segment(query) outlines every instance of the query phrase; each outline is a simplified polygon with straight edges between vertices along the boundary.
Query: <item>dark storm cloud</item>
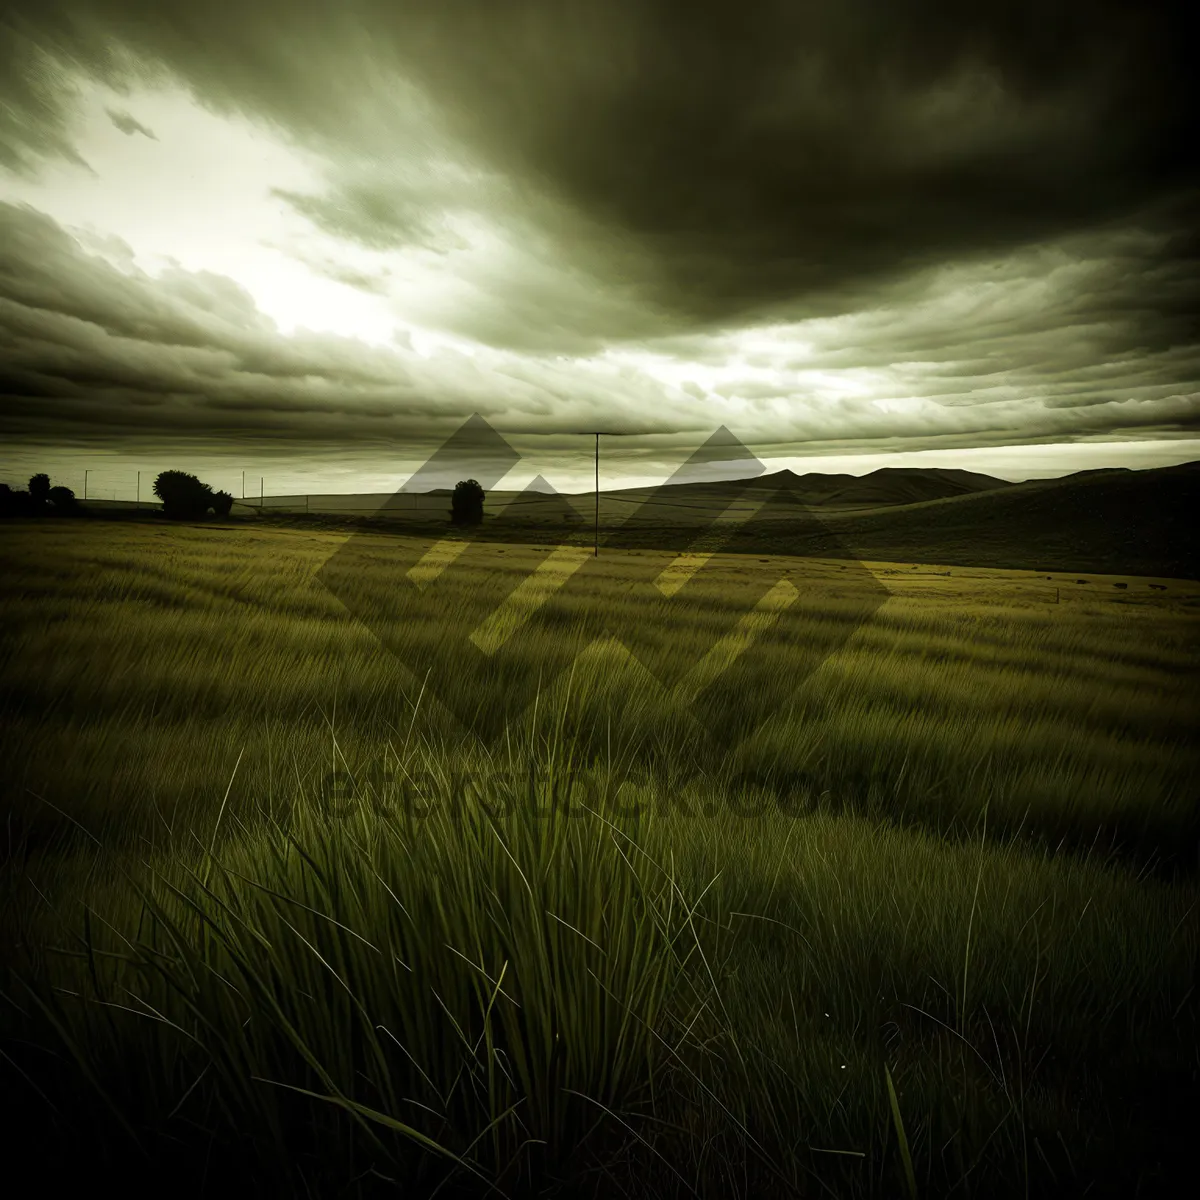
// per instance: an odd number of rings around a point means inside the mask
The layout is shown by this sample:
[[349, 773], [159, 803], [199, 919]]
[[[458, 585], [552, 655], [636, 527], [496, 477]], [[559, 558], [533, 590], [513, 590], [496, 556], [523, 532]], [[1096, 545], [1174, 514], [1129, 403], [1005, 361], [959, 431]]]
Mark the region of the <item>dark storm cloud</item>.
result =
[[[3, 286], [8, 390], [28, 423], [52, 411], [100, 427], [122, 394], [143, 406], [162, 387], [154, 420], [199, 423], [218, 406], [234, 427], [265, 428], [284, 411], [296, 436], [329, 430], [340, 404], [470, 412], [486, 401], [515, 422], [571, 422], [575, 412], [620, 412], [676, 428], [727, 416], [706, 390], [675, 393], [640, 376], [549, 361], [623, 342], [722, 367], [731, 356], [724, 330], [820, 317], [801, 353], [763, 358], [778, 377], [721, 383], [721, 393], [752, 405], [732, 412], [820, 445], [840, 438], [889, 445], [996, 444], [1194, 425], [1199, 271], [1196, 72], [1173, 5], [1040, 0], [828, 0], [824, 3], [510, 0], [349, 0], [324, 6], [218, 0], [10, 0], [0, 23], [0, 164], [29, 173], [47, 156], [83, 160], [69, 138], [72, 71], [116, 86], [178, 80], [209, 108], [271, 125], [324, 163], [324, 189], [276, 193], [322, 231], [377, 252], [430, 251], [459, 286], [427, 314], [431, 326], [534, 356], [528, 363], [418, 358], [341, 339], [281, 338], [243, 290], [223, 277], [178, 271], [154, 280], [101, 267], [54, 228], [6, 215]], [[934, 400], [919, 412], [882, 413], [863, 398], [808, 405], [804, 371], [887, 372], [895, 396]], [[321, 274], [384, 293], [386, 275], [289, 248]], [[474, 258], [463, 250], [472, 228], [484, 228], [501, 249]]]
[[[680, 5], [666, 0], [593, 0], [589, 3], [471, 0], [357, 0], [316, 8], [275, 4], [28, 0], [15, 4], [27, 35], [74, 62], [113, 74], [120, 47], [139, 62], [161, 65], [191, 85], [204, 102], [275, 122], [339, 160], [377, 161], [386, 179], [401, 161], [422, 159], [429, 122], [479, 165], [561, 205], [558, 246], [579, 268], [638, 293], [645, 333], [666, 332], [672, 317], [707, 326], [760, 316], [844, 311], [862, 304], [879, 284], [930, 262], [986, 254], [1148, 209], [1164, 196], [1195, 187], [1198, 136], [1195, 72], [1173, 6], [1080, 0], [993, 0], [967, 5], [940, 0], [840, 0], [802, 5], [778, 0]], [[377, 241], [424, 236], [427, 213], [409, 197], [380, 195], [365, 178], [340, 185], [333, 171], [329, 196], [291, 198], [324, 226]], [[8, 153], [64, 152], [63, 128], [49, 88], [18, 69], [9, 85]]]
[[106, 109], [107, 114], [116, 128], [127, 135], [141, 134], [149, 139], [157, 141], [157, 136], [149, 129], [134, 118], [131, 114], [120, 110]]
[[1187, 134], [1196, 130], [1193, 75], [1185, 47], [1160, 10], [1098, 5], [880, 3], [696, 5], [650, 4], [595, 6], [582, 21], [577, 7], [522, 4], [523, 21], [476, 4], [461, 25], [429, 21], [411, 62], [436, 95], [452, 96], [457, 126], [491, 157], [550, 180], [561, 196], [636, 241], [646, 256], [648, 293], [699, 321], [730, 319], [774, 308], [817, 312], [860, 301], [863, 288], [932, 260], [995, 251], [1134, 209], [1195, 178]]
[[[1200, 309], [1200, 265], [1194, 250], [1161, 233], [1124, 228], [1091, 232], [1029, 249], [994, 262], [931, 269], [879, 294], [875, 304], [855, 314], [783, 328], [774, 347], [745, 357], [746, 367], [768, 372], [769, 377], [726, 378], [717, 394], [749, 400], [804, 398], [813, 372], [844, 372], [864, 379], [875, 398], [921, 397], [948, 406], [980, 406], [1020, 398], [1035, 406], [1081, 408], [1133, 398], [1158, 400], [1183, 395], [1200, 405], [1200, 350], [1195, 315]], [[659, 340], [653, 349], [674, 359], [682, 370], [690, 362], [717, 367], [737, 360], [737, 337], [696, 336]]]
[[[969, 338], [958, 344], [963, 358], [928, 376], [925, 363], [906, 383], [904, 334], [920, 341], [929, 316], [919, 305], [899, 314], [875, 311], [830, 321], [826, 339], [836, 343], [839, 324], [858, 325], [857, 341], [891, 362], [900, 391], [874, 390], [875, 396], [905, 395], [909, 408], [880, 409], [869, 396], [834, 399], [814, 393], [804, 376], [820, 358], [819, 336], [805, 359], [789, 364], [790, 342], [781, 341], [772, 382], [729, 383], [720, 390], [738, 402], [731, 408], [700, 390], [669, 387], [630, 362], [572, 360], [482, 351], [473, 357], [445, 350], [426, 358], [397, 336], [392, 346], [369, 345], [352, 338], [303, 330], [284, 337], [237, 282], [211, 272], [170, 267], [153, 279], [134, 266], [119, 239], [84, 239], [116, 255], [120, 269], [89, 253], [51, 219], [27, 207], [0, 204], [0, 435], [17, 440], [93, 441], [177, 437], [271, 438], [283, 445], [346, 449], [386, 437], [409, 447], [445, 436], [472, 412], [480, 411], [508, 435], [537, 434], [540, 446], [578, 448], [578, 429], [608, 428], [638, 433], [643, 459], [659, 451], [655, 435], [705, 436], [719, 422], [730, 423], [759, 453], [832, 450], [1016, 444], [1111, 434], [1183, 433], [1196, 428], [1200, 391], [1162, 382], [1169, 371], [1198, 373], [1194, 347], [1181, 347], [1173, 364], [1131, 354], [1106, 372], [1093, 365], [1085, 378], [1048, 376], [1035, 391], [1025, 361], [1036, 361], [1038, 331], [1027, 318], [1021, 342], [1005, 319], [1007, 376], [995, 356], [972, 359]], [[953, 305], [954, 295], [932, 290], [929, 304]]]

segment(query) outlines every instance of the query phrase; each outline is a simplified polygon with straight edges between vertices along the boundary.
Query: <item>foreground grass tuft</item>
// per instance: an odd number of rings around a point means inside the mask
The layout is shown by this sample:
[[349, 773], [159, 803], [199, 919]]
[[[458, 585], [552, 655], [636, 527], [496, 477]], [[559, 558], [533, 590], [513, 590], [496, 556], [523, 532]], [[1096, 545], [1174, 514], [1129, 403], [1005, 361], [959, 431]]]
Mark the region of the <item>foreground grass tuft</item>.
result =
[[331, 825], [317, 802], [297, 802], [287, 822], [234, 831], [219, 851], [149, 860], [122, 879], [75, 893], [57, 928], [75, 938], [39, 949], [4, 983], [8, 1062], [26, 1073], [29, 1104], [55, 1104], [60, 1135], [106, 1159], [198, 1170], [191, 1154], [252, 1175], [269, 1194], [374, 1194], [391, 1178], [421, 1196], [443, 1185], [466, 1194], [595, 1190], [596, 1194], [750, 1195], [1038, 1194], [1115, 1182], [1114, 1136], [1138, 1149], [1137, 1169], [1148, 1179], [1173, 1171], [1171, 1125], [1151, 1128], [1115, 1103], [1126, 1086], [1180, 1087], [1196, 1066], [1196, 892], [1138, 880], [1117, 868], [1068, 862], [1011, 845], [948, 846], [929, 836], [829, 814], [761, 822], [536, 814], [520, 797], [493, 797], [504, 818], [469, 802], [408, 822], [364, 813]]

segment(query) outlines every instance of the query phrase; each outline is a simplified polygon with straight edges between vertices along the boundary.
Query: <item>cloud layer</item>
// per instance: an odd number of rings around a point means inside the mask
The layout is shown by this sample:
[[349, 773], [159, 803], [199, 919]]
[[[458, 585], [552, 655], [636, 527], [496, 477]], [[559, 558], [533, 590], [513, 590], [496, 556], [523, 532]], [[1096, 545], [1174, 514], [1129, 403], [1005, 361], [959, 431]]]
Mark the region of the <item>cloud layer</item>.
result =
[[[402, 341], [389, 348], [312, 330], [284, 336], [241, 286], [224, 276], [172, 267], [155, 277], [131, 265], [119, 270], [45, 216], [27, 208], [0, 204], [0, 328], [6, 348], [0, 381], [6, 399], [0, 431], [12, 437], [54, 436], [68, 443], [108, 436], [268, 437], [301, 445], [358, 444], [444, 435], [477, 410], [508, 432], [560, 433], [565, 446], [579, 429], [621, 428], [646, 434], [703, 433], [724, 422], [758, 445], [804, 445], [819, 448], [994, 444], [1091, 436], [1113, 431], [1186, 432], [1194, 428], [1200, 397], [1173, 379], [1200, 376], [1200, 350], [1182, 340], [1154, 339], [1120, 306], [1121, 263], [1153, 255], [1154, 242], [1129, 245], [1125, 259], [1032, 255], [1020, 272], [982, 284], [963, 270], [932, 273], [919, 296], [856, 314], [718, 338], [694, 336], [582, 361], [497, 351], [418, 353]], [[1168, 272], [1155, 280], [1167, 297], [1188, 285]], [[967, 332], [947, 338], [956, 321]], [[688, 376], [707, 375], [706, 387]]]
[[[424, 357], [401, 340], [390, 348], [310, 331], [283, 337], [242, 284], [212, 271], [139, 271], [132, 250], [15, 204], [0, 207], [0, 431], [14, 437], [90, 438], [164, 433], [278, 437], [316, 445], [447, 429], [473, 411], [544, 433], [623, 423], [645, 431], [733, 429], [776, 445], [917, 447], [1194, 432], [1200, 387], [1200, 183], [1195, 72], [1172, 6], [1072, 0], [951, 5], [944, 0], [706, 3], [441, 0], [184, 4], [175, 0], [10, 0], [0, 24], [0, 168], [29, 179], [55, 160], [90, 167], [71, 130], [78, 81], [92, 78], [131, 98], [108, 116], [131, 140], [156, 139], [154, 113], [136, 107], [139, 88], [179, 85], [211, 112], [253, 120], [321, 165], [313, 187], [280, 183], [273, 196], [325, 240], [318, 249], [293, 236], [285, 248], [298, 262], [479, 348]], [[423, 293], [405, 283], [418, 271], [438, 284]]]

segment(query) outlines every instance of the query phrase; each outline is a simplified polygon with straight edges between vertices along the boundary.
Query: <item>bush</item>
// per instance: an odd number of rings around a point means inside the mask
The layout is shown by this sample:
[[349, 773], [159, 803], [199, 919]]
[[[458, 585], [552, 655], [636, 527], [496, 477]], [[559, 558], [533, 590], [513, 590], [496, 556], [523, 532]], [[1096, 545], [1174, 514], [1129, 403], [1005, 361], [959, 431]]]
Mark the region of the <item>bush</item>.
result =
[[42, 506], [36, 503], [27, 491], [12, 489], [8, 484], [0, 484], [0, 516], [22, 516], [35, 515], [42, 510]]
[[474, 478], [459, 482], [455, 487], [452, 498], [451, 522], [458, 525], [477, 525], [482, 523], [485, 494], [481, 485]]
[[70, 513], [77, 512], [79, 507], [76, 497], [72, 489], [60, 485], [49, 489], [48, 499], [56, 514]]
[[211, 507], [213, 512], [216, 517], [221, 518], [227, 517], [231, 510], [234, 499], [230, 493], [222, 490], [213, 494]]
[[202, 483], [196, 476], [177, 470], [164, 471], [156, 478], [153, 488], [154, 493], [162, 502], [165, 515], [170, 519], [183, 520], [195, 520], [203, 518], [214, 505], [215, 498], [209, 485]]

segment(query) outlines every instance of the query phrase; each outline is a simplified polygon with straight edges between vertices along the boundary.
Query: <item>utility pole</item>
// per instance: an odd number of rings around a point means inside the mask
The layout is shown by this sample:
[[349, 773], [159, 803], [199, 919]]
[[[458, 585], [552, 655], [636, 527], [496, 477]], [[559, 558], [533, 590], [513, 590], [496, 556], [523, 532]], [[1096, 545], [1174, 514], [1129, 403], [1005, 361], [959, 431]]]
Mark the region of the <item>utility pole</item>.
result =
[[600, 440], [601, 435], [610, 436], [630, 436], [622, 431], [578, 431], [595, 437], [595, 495], [594, 518], [594, 557], [598, 557], [599, 543], [599, 501], [600, 497], [599, 482], [599, 462]]
[[140, 510], [140, 478], [141, 472], [140, 469], [137, 473], [137, 492], [136, 507]]
[[90, 469], [85, 469], [84, 476], [85, 476], [84, 483], [84, 499], [87, 500], [88, 488], [88, 476], [90, 472]]
[[264, 481], [262, 477], [260, 477], [260, 511], [264, 505], [264, 498], [265, 494]]
[[242, 480], [241, 497], [244, 502], [245, 496], [245, 472], [243, 469], [242, 474]]

